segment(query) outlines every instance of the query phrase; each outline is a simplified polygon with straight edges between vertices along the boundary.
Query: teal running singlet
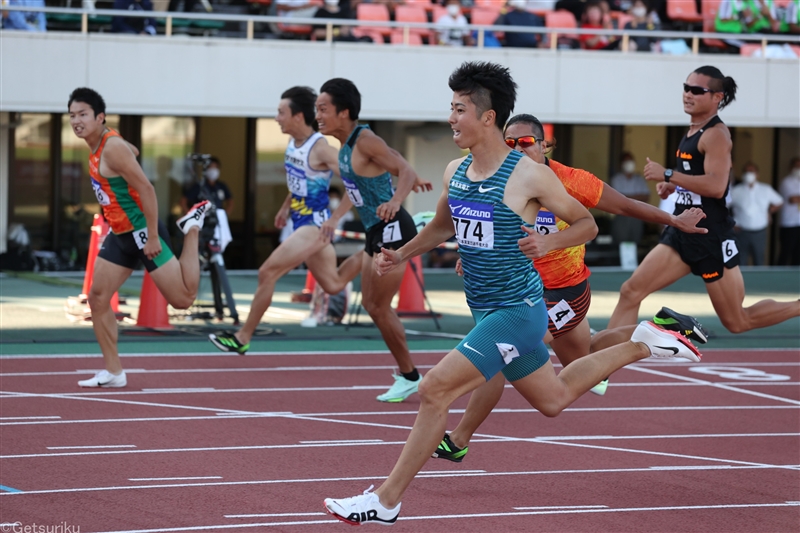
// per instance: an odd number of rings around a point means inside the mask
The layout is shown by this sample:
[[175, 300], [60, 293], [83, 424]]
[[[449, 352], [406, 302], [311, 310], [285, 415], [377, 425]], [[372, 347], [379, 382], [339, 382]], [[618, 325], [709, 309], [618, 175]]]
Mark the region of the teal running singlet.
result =
[[359, 176], [352, 170], [352, 153], [357, 139], [363, 129], [370, 129], [365, 125], [359, 125], [354, 130], [340, 149], [338, 157], [341, 178], [345, 186], [346, 192], [359, 214], [366, 230], [381, 222], [376, 213], [378, 206], [389, 201], [394, 194], [391, 174], [387, 172], [378, 176], [370, 178]]
[[449, 184], [448, 199], [463, 266], [465, 291], [468, 304], [471, 309], [483, 310], [520, 305], [526, 303], [533, 305], [539, 302], [543, 295], [543, 284], [531, 261], [519, 249], [518, 240], [526, 235], [519, 226], [523, 225], [534, 228], [503, 203], [505, 188], [509, 177], [523, 154], [512, 150], [495, 174], [483, 181], [473, 182], [467, 178], [466, 173], [472, 161], [472, 154], [468, 155], [458, 168]]

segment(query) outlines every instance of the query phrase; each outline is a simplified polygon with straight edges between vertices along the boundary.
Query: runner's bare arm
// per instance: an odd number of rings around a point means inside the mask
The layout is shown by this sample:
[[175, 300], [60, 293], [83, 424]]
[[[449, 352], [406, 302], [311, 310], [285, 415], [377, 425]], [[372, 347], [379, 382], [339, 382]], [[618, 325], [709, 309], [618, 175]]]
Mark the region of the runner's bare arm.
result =
[[415, 171], [399, 152], [390, 148], [383, 139], [373, 134], [361, 135], [357, 141], [357, 148], [371, 161], [391, 174], [398, 177], [397, 185], [394, 195], [390, 201], [380, 205], [377, 210], [378, 217], [385, 221], [389, 221], [395, 216], [401, 205], [411, 191], [419, 177]]
[[687, 233], [708, 233], [706, 228], [697, 228], [696, 224], [706, 216], [702, 209], [694, 208], [685, 211], [679, 216], [669, 214], [654, 206], [625, 196], [606, 184], [604, 184], [600, 200], [594, 207], [609, 213], [636, 218], [644, 221], [673, 226]]
[[276, 228], [281, 229], [285, 227], [288, 219], [292, 196], [290, 191], [285, 199], [276, 215], [274, 222]]
[[105, 166], [112, 175], [120, 175], [139, 195], [147, 226], [149, 239], [142, 250], [150, 260], [161, 252], [161, 246], [158, 237], [158, 204], [155, 189], [147, 178], [135, 157], [129, 143], [118, 137], [113, 137], [107, 140], [102, 156], [101, 167]]
[[[675, 171], [669, 183], [682, 187], [700, 195], [712, 198], [723, 198], [729, 182], [729, 173], [732, 165], [731, 154], [732, 142], [727, 128], [712, 127], [702, 135], [698, 149], [705, 154], [703, 175], [688, 175]], [[643, 171], [646, 179], [660, 182], [664, 180], [664, 167], [648, 158], [648, 162]]]
[[332, 171], [338, 178], [340, 175], [338, 161], [338, 150], [327, 143], [326, 139], [321, 139], [314, 144], [309, 155], [309, 162], [312, 168], [319, 170], [327, 170]]
[[454, 235], [455, 231], [448, 201], [449, 182], [463, 159], [452, 161], [446, 169], [443, 177], [444, 189], [438, 201], [434, 217], [414, 238], [396, 251], [382, 249], [382, 253], [375, 256], [376, 271], [382, 275], [389, 272], [398, 265], [407, 260], [427, 252]]

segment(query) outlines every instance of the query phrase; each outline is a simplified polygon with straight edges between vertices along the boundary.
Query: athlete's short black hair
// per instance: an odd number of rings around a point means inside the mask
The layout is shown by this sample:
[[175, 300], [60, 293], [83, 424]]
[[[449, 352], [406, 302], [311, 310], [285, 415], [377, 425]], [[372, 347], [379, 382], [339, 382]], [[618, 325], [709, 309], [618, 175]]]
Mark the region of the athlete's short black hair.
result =
[[452, 73], [449, 79], [449, 86], [454, 92], [468, 96], [475, 105], [479, 115], [491, 109], [496, 113], [495, 125], [502, 131], [514, 107], [517, 87], [511, 76], [508, 68], [495, 63], [479, 61], [475, 62], [465, 62]]
[[340, 78], [334, 78], [325, 82], [320, 89], [320, 93], [326, 93], [331, 96], [331, 100], [336, 109], [337, 113], [347, 109], [351, 120], [358, 120], [361, 104], [361, 95], [354, 83], [348, 79]]
[[316, 132], [318, 129], [318, 124], [315, 118], [315, 104], [317, 96], [315, 92], [312, 88], [303, 86], [295, 86], [283, 92], [280, 99], [288, 99], [291, 112], [293, 116], [299, 113], [303, 114], [305, 124], [312, 127]]
[[[106, 114], [106, 105], [101, 95], [96, 91], [92, 89], [84, 87], [80, 88], [76, 88], [70, 95], [68, 102], [68, 110], [73, 102], [78, 102], [85, 103], [91, 107], [95, 115], [95, 117], [101, 113]], [[105, 118], [103, 121], [105, 125]]]
[[509, 119], [505, 127], [506, 131], [511, 125], [519, 123], [531, 126], [534, 136], [539, 140], [544, 140], [544, 129], [542, 124], [537, 117], [529, 114], [518, 114]]
[[733, 78], [723, 75], [719, 69], [713, 66], [703, 66], [696, 69], [694, 72], [695, 73], [711, 77], [711, 81], [708, 86], [712, 90], [723, 93], [723, 97], [718, 106], [718, 109], [721, 110], [735, 100], [737, 85]]

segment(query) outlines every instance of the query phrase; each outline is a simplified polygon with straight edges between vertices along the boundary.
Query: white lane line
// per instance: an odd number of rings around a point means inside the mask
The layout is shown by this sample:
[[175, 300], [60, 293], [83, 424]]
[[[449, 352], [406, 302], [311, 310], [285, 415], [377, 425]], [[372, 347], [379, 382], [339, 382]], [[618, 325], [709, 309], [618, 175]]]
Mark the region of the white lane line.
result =
[[143, 388], [141, 392], [148, 393], [200, 393], [215, 392], [216, 389], [209, 387], [200, 387], [196, 388]]
[[59, 416], [31, 416], [27, 417], [0, 417], [0, 422], [4, 421], [27, 420], [58, 420], [62, 418]]
[[[335, 355], [339, 356], [358, 355], [391, 355], [390, 351], [364, 350], [348, 350], [344, 351], [299, 351], [277, 352], [261, 352], [247, 351], [248, 357], [257, 356], [326, 356]], [[125, 358], [156, 358], [167, 355], [171, 357], [228, 357], [239, 358], [238, 354], [216, 351], [212, 352], [174, 353], [120, 353]], [[61, 354], [57, 355], [49, 354], [5, 355], [0, 356], [0, 359], [47, 359], [51, 360], [68, 359], [81, 359], [85, 358], [94, 359], [102, 356], [98, 353], [86, 353], [84, 354]], [[422, 350], [416, 349], [409, 352], [413, 354], [445, 355], [450, 350]]]
[[455, 474], [474, 473], [485, 473], [485, 470], [442, 470], [440, 471], [420, 471], [417, 475], [432, 475], [433, 477], [437, 477], [437, 475]]
[[[664, 511], [689, 511], [735, 509], [746, 509], [790, 507], [797, 507], [797, 503], [762, 503], [760, 504], [727, 504], [683, 506], [620, 508], [562, 509], [484, 513], [416, 516], [401, 516], [400, 521], [419, 520], [471, 519], [480, 518], [497, 518], [519, 516], [601, 513], [655, 512]], [[340, 523], [335, 519], [320, 520], [271, 522], [240, 524], [208, 525], [188, 527], [163, 528], [99, 532], [103, 533], [165, 533], [170, 532], [252, 528], [259, 527], [282, 527], [296, 525], [310, 525]]]
[[[366, 441], [314, 442], [295, 444], [224, 446], [194, 447], [189, 448], [141, 449], [84, 451], [34, 454], [2, 455], [0, 459], [10, 459], [51, 458], [55, 456], [79, 456], [131, 454], [213, 452], [244, 451], [336, 447], [379, 446], [405, 445], [405, 440], [391, 441]], [[650, 435], [646, 436], [608, 436], [604, 437], [588, 436], [550, 436], [530, 438], [507, 437], [478, 434], [470, 441], [476, 443], [503, 443], [526, 442], [545, 444], [566, 444], [571, 441], [592, 440], [634, 440], [639, 439], [658, 440], [668, 438], [740, 438], [744, 437], [763, 438], [797, 437], [800, 433], [754, 433], [749, 434]], [[408, 430], [410, 427], [391, 426]]]
[[563, 509], [603, 509], [609, 507], [605, 505], [580, 505], [578, 506], [550, 506], [528, 507], [515, 507], [512, 509], [519, 510], [540, 510]]
[[322, 440], [302, 441], [298, 441], [302, 444], [327, 444], [350, 443], [381, 443], [384, 441], [381, 439], [341, 439], [337, 440]]
[[173, 477], [151, 478], [129, 478], [129, 481], [143, 482], [146, 481], [178, 481], [201, 480], [218, 479], [222, 479], [222, 476], [199, 476], [195, 477]]
[[[31, 490], [20, 492], [0, 492], [0, 497], [20, 497], [25, 495], [44, 494], [78, 493], [154, 489], [166, 489], [190, 487], [223, 487], [296, 484], [361, 481], [375, 482], [386, 479], [387, 475], [363, 476], [322, 478], [234, 481], [140, 485], [132, 485]], [[491, 472], [482, 472], [451, 474], [429, 475], [426, 478], [491, 477], [596, 474], [643, 473], [659, 474], [663, 472], [676, 471], [681, 471], [683, 467], [672, 467], [667, 466], [655, 469], [649, 467], [635, 468], [527, 471]], [[709, 465], [696, 470], [719, 471], [731, 472], [741, 470], [775, 470], [783, 467], [772, 465]]]
[[250, 514], [228, 515], [224, 515], [224, 518], [262, 518], [281, 517], [304, 516], [328, 516], [328, 514], [324, 512], [309, 512], [307, 513], [284, 513], [262, 514]]
[[626, 368], [637, 371], [664, 377], [690, 382], [697, 383], [717, 388], [742, 394], [750, 395], [782, 402], [800, 406], [800, 401], [795, 400], [788, 398], [766, 394], [723, 384], [681, 375], [658, 371], [650, 368], [644, 368], [637, 365], [628, 365]]
[[[185, 421], [208, 420], [271, 417], [278, 417], [296, 414], [307, 416], [376, 416], [385, 417], [395, 415], [417, 416], [418, 411], [375, 411], [353, 412], [301, 413], [285, 412], [256, 412], [240, 414], [236, 413], [217, 413], [213, 416], [151, 417], [118, 418], [102, 419], [89, 419], [5, 422], [0, 421], [0, 426], [63, 424], [116, 423], [166, 421]], [[725, 411], [748, 410], [799, 410], [800, 406], [786, 405], [735, 405], [731, 406], [674, 406], [626, 407], [568, 408], [564, 412], [572, 413], [662, 411]], [[529, 408], [516, 409], [510, 408], [495, 408], [492, 413], [516, 413], [521, 414], [538, 413], [537, 409]], [[450, 414], [463, 414], [465, 409], [451, 409]]]
[[59, 446], [47, 447], [48, 450], [72, 450], [70, 449], [79, 450], [104, 449], [117, 449], [126, 448], [124, 449], [136, 448], [136, 445], [93, 445], [91, 446]]

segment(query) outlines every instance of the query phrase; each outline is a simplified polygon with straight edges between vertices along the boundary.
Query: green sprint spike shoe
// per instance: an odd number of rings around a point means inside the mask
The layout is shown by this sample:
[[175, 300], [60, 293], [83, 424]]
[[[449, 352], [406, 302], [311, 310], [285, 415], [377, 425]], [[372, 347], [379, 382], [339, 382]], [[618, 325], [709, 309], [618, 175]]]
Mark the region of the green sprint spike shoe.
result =
[[658, 326], [665, 329], [677, 332], [686, 337], [702, 344], [707, 343], [709, 333], [697, 320], [690, 316], [678, 313], [666, 307], [663, 307], [654, 317], [653, 322]]
[[591, 392], [602, 397], [606, 392], [608, 385], [608, 378], [605, 379], [590, 389], [590, 393]]
[[445, 434], [436, 451], [432, 455], [433, 458], [439, 458], [446, 459], [450, 461], [460, 463], [468, 452], [468, 446], [466, 446], [462, 449], [457, 447], [451, 440], [448, 434]]
[[401, 402], [418, 391], [419, 382], [421, 382], [422, 376], [416, 381], [410, 381], [399, 374], [394, 374], [393, 377], [395, 382], [386, 393], [384, 393], [376, 397], [377, 401], [393, 403]]
[[209, 334], [209, 341], [213, 344], [220, 350], [224, 352], [232, 352], [244, 355], [250, 347], [249, 343], [244, 345], [240, 343], [233, 333], [224, 332], [217, 334]]

